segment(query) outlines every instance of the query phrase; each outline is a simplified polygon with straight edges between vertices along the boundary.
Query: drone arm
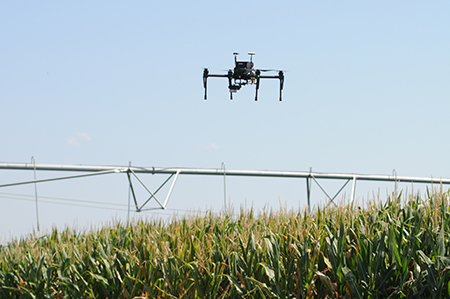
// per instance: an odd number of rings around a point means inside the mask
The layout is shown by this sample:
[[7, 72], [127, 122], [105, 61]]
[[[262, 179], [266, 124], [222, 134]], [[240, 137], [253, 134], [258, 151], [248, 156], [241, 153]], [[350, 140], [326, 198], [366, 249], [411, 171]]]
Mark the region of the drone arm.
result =
[[225, 75], [217, 74], [209, 74], [208, 77], [228, 77], [228, 75], [224, 74]]
[[260, 78], [267, 79], [279, 79], [280, 77], [276, 75], [273, 76], [261, 75]]

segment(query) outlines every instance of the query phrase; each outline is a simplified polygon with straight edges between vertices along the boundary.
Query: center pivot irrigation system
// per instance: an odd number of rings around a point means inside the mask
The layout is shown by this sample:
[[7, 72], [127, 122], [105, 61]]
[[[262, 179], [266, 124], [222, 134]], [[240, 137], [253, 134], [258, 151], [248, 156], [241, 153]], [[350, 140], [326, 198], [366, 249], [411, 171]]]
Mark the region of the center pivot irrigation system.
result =
[[[0, 169], [11, 170], [34, 170], [36, 179], [36, 171], [48, 171], [81, 172], [82, 174], [73, 175], [27, 181], [0, 184], [0, 188], [14, 186], [29, 184], [34, 184], [53, 181], [117, 173], [122, 173], [127, 175], [130, 190], [133, 197], [136, 212], [159, 209], [166, 209], [169, 200], [176, 182], [179, 175], [189, 175], [224, 176], [224, 190], [226, 176], [258, 177], [287, 178], [301, 178], [306, 179], [307, 191], [307, 204], [309, 209], [312, 183], [315, 182], [324, 193], [329, 200], [328, 205], [333, 203], [338, 194], [342, 191], [347, 184], [352, 180], [351, 202], [353, 202], [355, 195], [356, 181], [371, 181], [394, 182], [396, 187], [399, 182], [405, 183], [444, 184], [450, 184], [450, 179], [444, 178], [437, 179], [420, 177], [397, 176], [395, 170], [393, 175], [375, 175], [359, 174], [327, 173], [311, 172], [294, 171], [244, 170], [227, 170], [222, 162], [222, 168], [217, 169], [205, 168], [173, 168], [151, 167], [139, 167], [130, 165], [126, 166], [66, 165], [40, 164], [35, 164], [34, 156], [31, 163], [8, 163], [0, 162]], [[170, 176], [153, 192], [148, 188], [137, 174], [165, 174]], [[332, 198], [318, 181], [319, 179], [336, 180], [345, 181], [342, 186]], [[148, 191], [149, 197], [141, 204], [138, 203], [132, 181], [132, 176]], [[157, 198], [156, 195], [173, 177], [172, 183], [164, 201]], [[153, 199], [159, 204], [159, 208], [144, 208], [148, 202]], [[36, 204], [37, 202], [37, 192], [36, 194]]]

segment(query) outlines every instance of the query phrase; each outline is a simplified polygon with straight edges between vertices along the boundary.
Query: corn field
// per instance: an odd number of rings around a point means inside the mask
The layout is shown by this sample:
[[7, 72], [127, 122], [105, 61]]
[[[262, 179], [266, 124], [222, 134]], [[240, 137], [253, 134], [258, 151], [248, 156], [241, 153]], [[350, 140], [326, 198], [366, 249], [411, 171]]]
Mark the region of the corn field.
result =
[[282, 210], [274, 212], [242, 210], [231, 215], [221, 214], [194, 215], [169, 221], [149, 220], [126, 224], [118, 222], [94, 231], [81, 232], [68, 228], [60, 232], [54, 228], [50, 234], [42, 237], [30, 236], [12, 241], [0, 247], [0, 298], [310, 298], [450, 298], [450, 227], [449, 192], [434, 190], [422, 195], [392, 195], [383, 201], [373, 200], [363, 206], [343, 204], [325, 207], [315, 207], [311, 212]]

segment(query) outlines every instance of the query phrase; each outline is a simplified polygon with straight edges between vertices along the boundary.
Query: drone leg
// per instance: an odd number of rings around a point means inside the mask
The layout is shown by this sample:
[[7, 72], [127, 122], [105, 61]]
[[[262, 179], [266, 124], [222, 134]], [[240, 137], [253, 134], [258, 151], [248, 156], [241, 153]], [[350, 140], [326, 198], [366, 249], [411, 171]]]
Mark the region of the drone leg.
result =
[[256, 102], [258, 99], [258, 93], [260, 81], [260, 70], [257, 70], [256, 73], [256, 85], [255, 100]]
[[278, 100], [282, 101], [282, 93], [284, 82], [284, 73], [281, 71], [279, 71], [280, 87], [280, 99]]
[[203, 79], [203, 83], [205, 91], [204, 99], [206, 100], [207, 98], [207, 80], [209, 72], [208, 69], [205, 68], [204, 70]]
[[233, 100], [232, 91], [232, 74], [231, 69], [228, 73], [229, 88], [230, 92], [230, 100]]

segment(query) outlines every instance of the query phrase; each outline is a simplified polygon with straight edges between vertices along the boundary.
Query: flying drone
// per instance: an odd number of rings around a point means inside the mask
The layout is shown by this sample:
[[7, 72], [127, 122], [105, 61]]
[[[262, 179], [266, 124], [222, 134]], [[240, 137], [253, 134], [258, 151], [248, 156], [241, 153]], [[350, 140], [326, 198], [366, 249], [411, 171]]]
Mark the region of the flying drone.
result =
[[250, 55], [250, 61], [238, 61], [237, 57], [240, 53], [233, 53], [235, 60], [235, 66], [234, 70], [229, 69], [227, 74], [209, 74], [209, 70], [205, 67], [203, 74], [203, 83], [205, 91], [204, 99], [207, 100], [207, 77], [223, 77], [228, 78], [229, 85], [228, 86], [230, 93], [230, 99], [233, 100], [233, 93], [236, 93], [242, 86], [256, 84], [255, 102], [258, 100], [258, 92], [260, 83], [260, 79], [280, 79], [280, 95], [279, 100], [282, 101], [282, 93], [284, 81], [284, 75], [283, 71], [279, 70], [277, 75], [261, 75], [262, 72], [278, 71], [277, 70], [255, 69], [252, 60], [252, 56], [255, 55], [255, 52], [249, 52], [248, 55]]

